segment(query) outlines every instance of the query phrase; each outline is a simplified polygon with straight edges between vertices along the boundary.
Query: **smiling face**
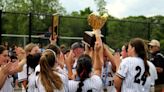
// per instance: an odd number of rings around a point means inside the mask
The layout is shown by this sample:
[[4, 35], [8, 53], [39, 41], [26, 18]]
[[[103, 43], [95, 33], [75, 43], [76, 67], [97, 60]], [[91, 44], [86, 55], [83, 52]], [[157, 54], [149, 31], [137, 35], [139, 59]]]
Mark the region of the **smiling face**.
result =
[[35, 53], [40, 53], [41, 52], [39, 48], [39, 46], [34, 46], [36, 47], [33, 47], [30, 53], [32, 55], [37, 54]]
[[8, 54], [8, 50], [4, 50], [0, 55], [0, 65], [6, 64], [7, 63], [9, 59]]

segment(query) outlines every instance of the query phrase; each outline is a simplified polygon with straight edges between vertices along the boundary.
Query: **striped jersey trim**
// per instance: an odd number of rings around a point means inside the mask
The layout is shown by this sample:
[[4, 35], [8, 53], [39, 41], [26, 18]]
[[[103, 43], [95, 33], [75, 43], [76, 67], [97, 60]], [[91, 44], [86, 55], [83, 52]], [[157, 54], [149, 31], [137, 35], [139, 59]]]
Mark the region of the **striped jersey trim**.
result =
[[116, 77], [117, 76], [121, 78], [124, 79], [126, 78], [118, 73], [116, 73]]

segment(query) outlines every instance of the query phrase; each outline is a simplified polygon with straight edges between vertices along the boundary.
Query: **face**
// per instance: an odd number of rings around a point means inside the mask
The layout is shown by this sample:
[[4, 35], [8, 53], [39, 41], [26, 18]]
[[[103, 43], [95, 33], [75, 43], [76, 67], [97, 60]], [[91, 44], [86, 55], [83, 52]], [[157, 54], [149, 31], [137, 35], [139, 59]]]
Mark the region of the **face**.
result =
[[6, 64], [8, 62], [9, 58], [8, 54], [8, 50], [4, 50], [2, 53], [1, 55], [0, 53], [0, 65]]
[[35, 53], [40, 53], [41, 52], [39, 48], [39, 46], [35, 46], [34, 49], [33, 47], [30, 53], [32, 55], [37, 54]]
[[128, 48], [128, 56], [134, 56], [134, 47], [132, 47], [129, 43]]
[[158, 51], [158, 47], [156, 46], [149, 46], [150, 53], [154, 53], [154, 52]]
[[79, 57], [82, 53], [83, 55], [83, 51], [85, 51], [81, 48], [77, 48], [73, 50], [73, 51], [75, 55], [75, 57]]
[[121, 54], [123, 58], [127, 57], [127, 54], [125, 46], [123, 46], [122, 49]]

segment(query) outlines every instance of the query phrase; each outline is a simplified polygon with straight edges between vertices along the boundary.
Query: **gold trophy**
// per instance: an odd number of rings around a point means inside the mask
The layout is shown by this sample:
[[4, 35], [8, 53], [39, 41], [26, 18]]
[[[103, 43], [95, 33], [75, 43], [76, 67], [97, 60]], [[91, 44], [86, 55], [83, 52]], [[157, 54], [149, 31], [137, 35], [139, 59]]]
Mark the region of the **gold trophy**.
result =
[[88, 24], [92, 27], [93, 31], [98, 30], [100, 31], [101, 29], [104, 25], [107, 20], [108, 15], [106, 14], [105, 14], [101, 16], [97, 15], [93, 13], [89, 15], [88, 18]]
[[[101, 33], [101, 28], [103, 27], [107, 20], [108, 15], [106, 14], [105, 14], [101, 16], [97, 15], [93, 13], [89, 15], [87, 21], [88, 19], [88, 24], [92, 27], [92, 31], [85, 31], [84, 33], [83, 42], [89, 46], [89, 47], [93, 47], [97, 38], [103, 37], [103, 35]], [[101, 37], [96, 37], [99, 36]]]

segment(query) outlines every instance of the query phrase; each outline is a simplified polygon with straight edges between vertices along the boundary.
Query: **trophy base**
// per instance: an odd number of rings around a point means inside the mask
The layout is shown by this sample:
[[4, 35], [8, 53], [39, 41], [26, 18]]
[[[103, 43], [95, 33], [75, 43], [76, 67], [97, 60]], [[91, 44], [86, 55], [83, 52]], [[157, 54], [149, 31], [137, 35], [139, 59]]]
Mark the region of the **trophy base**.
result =
[[[94, 46], [96, 39], [94, 32], [90, 31], [86, 31], [84, 32], [83, 41], [82, 42], [90, 47], [94, 47]], [[103, 42], [103, 40], [104, 36], [101, 34], [101, 38]]]

